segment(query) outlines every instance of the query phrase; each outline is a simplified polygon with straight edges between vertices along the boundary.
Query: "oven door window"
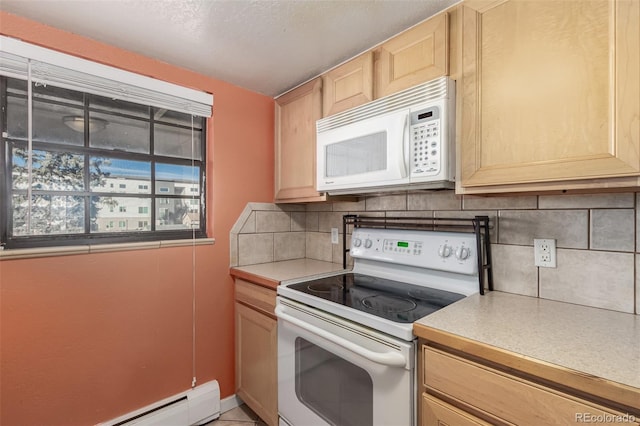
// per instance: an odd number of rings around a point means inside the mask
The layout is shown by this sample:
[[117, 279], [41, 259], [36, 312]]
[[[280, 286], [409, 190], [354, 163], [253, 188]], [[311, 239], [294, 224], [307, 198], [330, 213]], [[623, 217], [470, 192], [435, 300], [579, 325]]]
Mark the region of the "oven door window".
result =
[[373, 425], [373, 382], [367, 371], [312, 343], [298, 336], [295, 341], [295, 387], [298, 400], [332, 425], [349, 426], [360, 426]]

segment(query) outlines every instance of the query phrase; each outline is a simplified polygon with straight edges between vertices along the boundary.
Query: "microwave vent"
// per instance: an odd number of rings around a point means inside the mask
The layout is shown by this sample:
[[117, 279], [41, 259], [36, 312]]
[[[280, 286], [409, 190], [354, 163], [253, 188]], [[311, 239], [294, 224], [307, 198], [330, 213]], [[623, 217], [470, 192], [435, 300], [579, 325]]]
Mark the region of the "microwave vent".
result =
[[389, 113], [405, 108], [435, 100], [447, 98], [450, 85], [454, 83], [447, 77], [441, 77], [441, 78], [433, 80], [376, 100], [340, 113], [321, 119], [316, 122], [317, 132], [321, 132], [326, 131], [346, 125]]

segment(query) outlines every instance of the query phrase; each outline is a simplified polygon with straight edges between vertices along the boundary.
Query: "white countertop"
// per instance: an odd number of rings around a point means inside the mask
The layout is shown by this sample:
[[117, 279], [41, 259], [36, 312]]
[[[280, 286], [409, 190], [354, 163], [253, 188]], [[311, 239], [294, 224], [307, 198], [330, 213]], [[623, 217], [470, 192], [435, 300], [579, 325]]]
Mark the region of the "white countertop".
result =
[[342, 265], [334, 263], [309, 259], [300, 259], [260, 264], [235, 267], [231, 268], [232, 275], [251, 280], [256, 280], [263, 285], [276, 286], [282, 281], [311, 276], [337, 271], [343, 270]]
[[478, 294], [466, 298], [415, 322], [414, 332], [420, 337], [420, 326], [429, 327], [542, 361], [640, 389], [640, 315], [635, 315], [494, 291], [482, 296]]

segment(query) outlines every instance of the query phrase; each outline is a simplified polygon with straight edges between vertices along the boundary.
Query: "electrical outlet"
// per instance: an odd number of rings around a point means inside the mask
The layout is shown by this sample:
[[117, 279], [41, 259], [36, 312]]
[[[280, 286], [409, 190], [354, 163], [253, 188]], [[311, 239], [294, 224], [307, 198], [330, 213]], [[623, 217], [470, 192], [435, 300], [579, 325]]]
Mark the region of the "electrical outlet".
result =
[[550, 268], [556, 268], [556, 239], [534, 239], [534, 258], [535, 256], [534, 265], [536, 266]]
[[331, 240], [332, 244], [338, 244], [339, 242], [339, 235], [338, 228], [331, 228]]

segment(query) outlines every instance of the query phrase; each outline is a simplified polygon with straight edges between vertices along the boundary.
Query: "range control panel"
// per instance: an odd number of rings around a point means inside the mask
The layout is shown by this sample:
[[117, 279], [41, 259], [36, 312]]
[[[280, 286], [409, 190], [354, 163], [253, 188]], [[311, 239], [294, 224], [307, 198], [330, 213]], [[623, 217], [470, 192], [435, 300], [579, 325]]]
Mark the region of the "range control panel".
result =
[[355, 228], [352, 235], [350, 253], [353, 257], [445, 271], [473, 275], [478, 271], [475, 234], [448, 232]]

